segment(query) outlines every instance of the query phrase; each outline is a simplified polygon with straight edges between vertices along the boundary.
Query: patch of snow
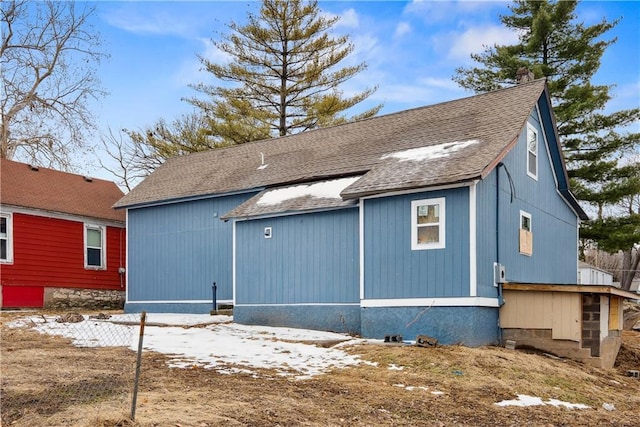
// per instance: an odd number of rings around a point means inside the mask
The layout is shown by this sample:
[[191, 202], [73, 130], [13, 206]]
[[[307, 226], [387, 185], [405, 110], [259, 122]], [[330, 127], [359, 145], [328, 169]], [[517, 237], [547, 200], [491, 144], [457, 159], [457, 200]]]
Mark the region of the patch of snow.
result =
[[406, 386], [403, 384], [393, 384], [394, 387], [404, 388], [405, 390], [410, 391], [419, 390], [428, 391], [428, 387], [422, 386]]
[[472, 140], [451, 142], [430, 146], [415, 148], [383, 155], [380, 159], [394, 158], [400, 161], [420, 161], [448, 157], [449, 155], [480, 142], [479, 140], [474, 139]]
[[[327, 348], [316, 346], [313, 342], [342, 341], [344, 345], [362, 342], [345, 334], [300, 329], [242, 325], [233, 323], [231, 316], [221, 316], [149, 313], [144, 331], [143, 349], [163, 353], [168, 356], [170, 367], [190, 369], [212, 369], [225, 374], [243, 374], [258, 375], [257, 369], [273, 369], [277, 375], [306, 379], [330, 370], [360, 364], [362, 360], [336, 347]], [[138, 347], [139, 327], [134, 320], [140, 321], [140, 315], [114, 315], [108, 320], [93, 321], [85, 316], [85, 321], [77, 323], [57, 323], [54, 316], [33, 316], [10, 322], [9, 327], [30, 327], [44, 334], [63, 336], [70, 339], [74, 345], [84, 347], [125, 346], [136, 352]], [[114, 342], [113, 336], [122, 338]]]
[[388, 368], [390, 370], [396, 370], [400, 371], [405, 369], [404, 368], [403, 366], [398, 366], [394, 364], [390, 364]]
[[587, 409], [591, 407], [583, 404], [569, 403], [565, 402], [555, 399], [551, 399], [547, 401], [543, 401], [542, 398], [519, 394], [518, 399], [512, 400], [506, 400], [501, 402], [495, 403], [495, 405], [504, 407], [505, 406], [518, 406], [522, 407], [529, 406], [538, 406], [551, 405], [557, 407], [562, 406], [571, 409]]
[[357, 181], [361, 177], [352, 177], [319, 182], [313, 184], [303, 185], [298, 185], [285, 188], [276, 189], [265, 192], [256, 203], [259, 205], [276, 205], [288, 200], [309, 196], [316, 198], [341, 199], [340, 194], [345, 188]]
[[614, 411], [615, 409], [615, 408], [614, 404], [607, 403], [603, 403], [602, 408], [608, 411]]
[[440, 391], [432, 391], [431, 394], [436, 395], [444, 395], [444, 392]]

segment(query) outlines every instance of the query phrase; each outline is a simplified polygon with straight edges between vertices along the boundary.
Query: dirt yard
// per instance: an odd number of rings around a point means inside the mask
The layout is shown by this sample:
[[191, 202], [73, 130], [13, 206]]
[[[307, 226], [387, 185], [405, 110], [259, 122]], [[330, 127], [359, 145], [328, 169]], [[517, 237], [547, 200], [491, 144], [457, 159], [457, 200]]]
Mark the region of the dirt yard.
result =
[[[461, 425], [484, 426], [636, 426], [640, 424], [640, 380], [626, 376], [627, 370], [640, 370], [640, 331], [623, 331], [624, 345], [613, 370], [603, 370], [537, 353], [493, 347], [471, 348], [452, 346], [429, 348], [394, 344], [360, 345], [347, 350], [365, 360], [377, 363], [336, 370], [309, 380], [291, 380], [263, 370], [258, 378], [248, 375], [226, 375], [200, 368], [168, 369], [164, 354], [144, 353], [135, 423], [129, 420], [130, 392], [136, 356], [129, 350], [75, 348], [64, 338], [42, 335], [29, 329], [9, 329], [5, 324], [18, 315], [2, 313], [1, 384], [2, 426], [174, 426], [440, 426]], [[524, 407], [495, 405], [499, 401], [516, 399], [519, 394], [588, 405], [590, 409], [571, 409], [549, 405]], [[102, 384], [103, 394], [97, 397], [70, 396], [53, 404], [46, 397], [71, 388], [75, 384]]]

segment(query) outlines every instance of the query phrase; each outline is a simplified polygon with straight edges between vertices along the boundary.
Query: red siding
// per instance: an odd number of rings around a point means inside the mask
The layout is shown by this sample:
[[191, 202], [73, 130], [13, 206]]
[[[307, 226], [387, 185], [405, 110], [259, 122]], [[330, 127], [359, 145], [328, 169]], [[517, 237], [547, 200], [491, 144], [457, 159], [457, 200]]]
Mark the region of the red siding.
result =
[[24, 286], [2, 286], [2, 308], [42, 308], [44, 304], [44, 287]]
[[125, 229], [108, 226], [106, 235], [107, 249], [107, 270], [88, 270], [84, 268], [84, 222], [13, 213], [13, 264], [1, 264], [0, 281], [3, 287], [7, 285], [78, 288], [113, 289], [124, 289], [124, 275], [119, 274], [118, 269], [125, 266]]

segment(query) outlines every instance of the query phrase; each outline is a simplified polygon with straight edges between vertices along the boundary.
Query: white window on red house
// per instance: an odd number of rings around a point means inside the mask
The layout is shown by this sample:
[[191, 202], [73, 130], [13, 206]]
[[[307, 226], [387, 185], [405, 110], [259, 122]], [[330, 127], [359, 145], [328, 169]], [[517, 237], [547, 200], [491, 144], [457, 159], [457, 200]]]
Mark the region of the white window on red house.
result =
[[106, 249], [105, 251], [106, 244], [105, 227], [99, 226], [85, 225], [85, 268], [96, 269], [102, 269], [106, 268]]
[[412, 201], [411, 206], [412, 211], [411, 216], [411, 237], [412, 241], [411, 246], [413, 250], [438, 249], [445, 247], [445, 198], [430, 199]]
[[12, 222], [12, 216], [9, 214], [0, 214], [0, 262], [9, 263], [13, 261]]

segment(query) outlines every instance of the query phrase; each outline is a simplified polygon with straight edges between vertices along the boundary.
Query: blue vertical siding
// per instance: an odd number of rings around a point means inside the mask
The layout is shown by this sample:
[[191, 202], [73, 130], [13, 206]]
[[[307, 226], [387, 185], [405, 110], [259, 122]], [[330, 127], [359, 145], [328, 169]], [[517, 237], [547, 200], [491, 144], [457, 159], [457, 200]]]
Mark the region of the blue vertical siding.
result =
[[[469, 253], [469, 189], [464, 187], [448, 190], [428, 192], [364, 200], [364, 283], [365, 299], [383, 299], [441, 297], [463, 297], [470, 296]], [[445, 197], [446, 244], [444, 249], [411, 250], [411, 201], [416, 200], [429, 199]]]
[[153, 311], [160, 311], [162, 303], [171, 304], [166, 306], [175, 307], [175, 303], [186, 301], [190, 303], [212, 301], [212, 281], [218, 284], [217, 296], [220, 301], [232, 301], [232, 223], [220, 220], [221, 216], [249, 198], [253, 194], [243, 194], [133, 209], [128, 211], [128, 301], [135, 302], [153, 301], [156, 305], [149, 305]]
[[[235, 304], [239, 306], [245, 304], [298, 304], [359, 303], [358, 209], [352, 208], [329, 211], [236, 222], [236, 287]], [[272, 227], [272, 237], [268, 239], [264, 237], [264, 227]]]
[[[358, 210], [354, 208], [236, 222], [236, 288], [234, 312], [234, 319], [237, 323], [317, 329], [356, 334], [360, 333], [358, 221]], [[272, 237], [268, 239], [264, 237], [264, 227], [271, 227]]]
[[[537, 112], [533, 110], [528, 122], [535, 127], [539, 135], [538, 166], [538, 176], [536, 180], [527, 175], [527, 165], [526, 126], [521, 134], [516, 145], [502, 161], [511, 176], [515, 190], [513, 202], [507, 174], [504, 167], [495, 170], [485, 179], [478, 184], [478, 216], [477, 220], [478, 240], [478, 274], [479, 292], [491, 292], [489, 285], [493, 282], [493, 264], [496, 260], [496, 174], [500, 173], [499, 212], [499, 223], [497, 235], [499, 249], [500, 263], [506, 267], [506, 280], [514, 282], [563, 283], [577, 283], [577, 217], [557, 191], [553, 170], [543, 137], [544, 129], [539, 121]], [[533, 256], [519, 254], [520, 210], [532, 215]]]

